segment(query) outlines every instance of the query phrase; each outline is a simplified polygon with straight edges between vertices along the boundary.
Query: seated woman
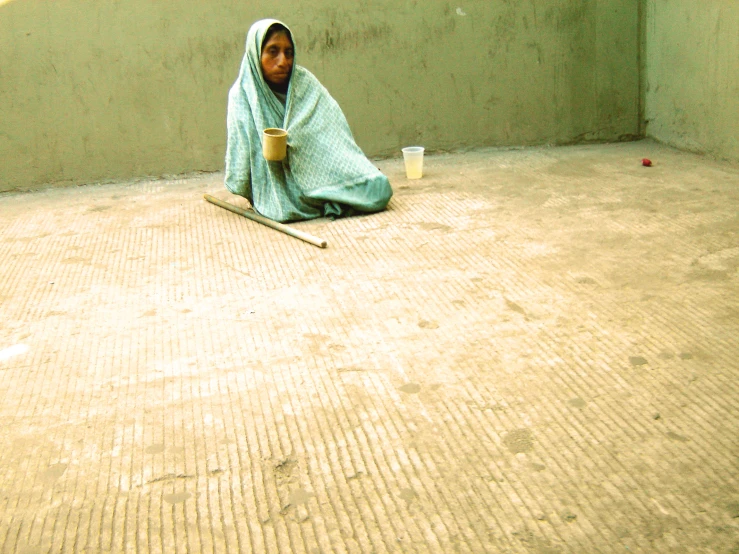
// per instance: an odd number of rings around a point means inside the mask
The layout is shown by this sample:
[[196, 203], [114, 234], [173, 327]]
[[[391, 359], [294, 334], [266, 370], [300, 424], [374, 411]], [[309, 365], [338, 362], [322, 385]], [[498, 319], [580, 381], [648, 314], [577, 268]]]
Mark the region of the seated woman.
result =
[[[279, 222], [376, 212], [384, 209], [393, 195], [388, 179], [367, 159], [355, 142], [341, 108], [309, 70], [294, 64], [294, 44], [291, 33], [285, 25], [275, 20], [260, 20], [253, 25], [247, 34], [246, 49], [238, 78], [229, 92], [227, 124], [228, 134], [225, 175], [225, 186], [230, 192], [247, 198], [257, 212]], [[265, 128], [282, 128], [288, 131], [288, 157], [280, 162], [267, 162], [262, 155], [262, 133]]]

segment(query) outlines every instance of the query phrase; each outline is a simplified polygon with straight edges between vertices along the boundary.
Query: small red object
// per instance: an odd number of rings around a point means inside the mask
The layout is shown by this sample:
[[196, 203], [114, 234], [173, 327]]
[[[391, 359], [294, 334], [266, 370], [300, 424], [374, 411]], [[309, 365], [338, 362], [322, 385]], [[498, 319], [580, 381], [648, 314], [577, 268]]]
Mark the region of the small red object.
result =
[[651, 159], [645, 158], [643, 159], [642, 160], [642, 165], [646, 167], [651, 167], [652, 165]]

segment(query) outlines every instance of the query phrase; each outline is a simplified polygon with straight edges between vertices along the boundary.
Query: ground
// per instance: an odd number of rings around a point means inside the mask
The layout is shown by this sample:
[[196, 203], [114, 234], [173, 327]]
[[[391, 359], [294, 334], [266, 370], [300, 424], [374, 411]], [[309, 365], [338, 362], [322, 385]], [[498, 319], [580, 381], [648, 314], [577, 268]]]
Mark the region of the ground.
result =
[[723, 552], [739, 552], [739, 167], [643, 141], [612, 145], [477, 151], [427, 156], [424, 179], [408, 181], [399, 160], [377, 161], [396, 191], [388, 210], [376, 215], [293, 225], [329, 241], [325, 251], [204, 202], [204, 192], [246, 207], [222, 187], [222, 175], [64, 188], [0, 195], [0, 552]]

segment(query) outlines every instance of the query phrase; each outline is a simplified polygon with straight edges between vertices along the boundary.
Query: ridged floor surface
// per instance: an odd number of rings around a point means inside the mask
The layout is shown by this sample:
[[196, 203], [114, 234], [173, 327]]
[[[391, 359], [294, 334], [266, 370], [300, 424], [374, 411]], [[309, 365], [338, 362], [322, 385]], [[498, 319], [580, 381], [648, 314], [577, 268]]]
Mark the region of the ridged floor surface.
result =
[[[739, 552], [739, 167], [680, 152], [649, 142], [613, 145], [478, 151], [428, 156], [423, 180], [406, 181], [400, 160], [378, 161], [396, 190], [388, 212], [362, 217], [294, 224], [330, 243], [324, 251], [206, 203], [204, 192], [246, 207], [222, 188], [221, 174], [0, 195], [0, 552], [537, 552]], [[655, 167], [640, 166], [647, 155]]]

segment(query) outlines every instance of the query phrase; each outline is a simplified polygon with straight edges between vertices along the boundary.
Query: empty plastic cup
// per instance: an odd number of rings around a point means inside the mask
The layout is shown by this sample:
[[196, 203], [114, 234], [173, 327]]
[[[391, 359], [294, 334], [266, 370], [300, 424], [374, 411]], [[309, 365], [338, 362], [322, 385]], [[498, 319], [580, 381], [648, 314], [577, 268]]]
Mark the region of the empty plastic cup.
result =
[[402, 149], [405, 163], [406, 173], [408, 179], [420, 179], [423, 174], [423, 167], [424, 147], [414, 146], [412, 147], [407, 147]]

